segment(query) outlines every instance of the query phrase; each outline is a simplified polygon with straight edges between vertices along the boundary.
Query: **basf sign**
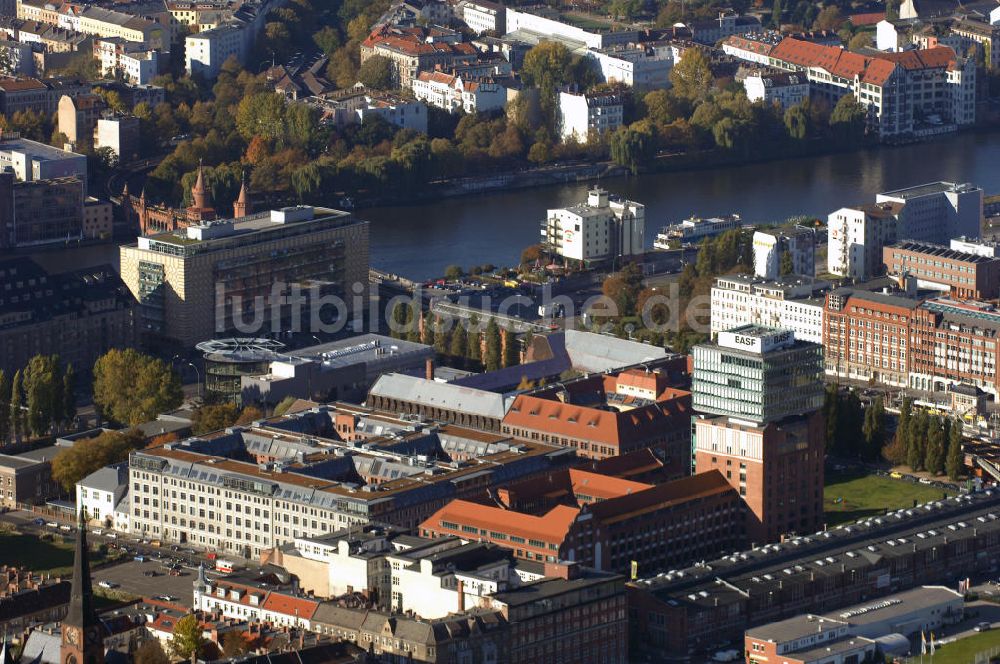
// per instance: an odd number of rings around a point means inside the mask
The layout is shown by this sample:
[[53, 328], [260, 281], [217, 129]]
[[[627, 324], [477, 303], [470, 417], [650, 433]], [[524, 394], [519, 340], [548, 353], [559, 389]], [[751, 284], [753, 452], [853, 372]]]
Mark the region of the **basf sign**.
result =
[[769, 330], [762, 328], [755, 328], [751, 327], [720, 332], [718, 336], [718, 342], [720, 346], [757, 353], [764, 353], [794, 344], [795, 339], [793, 330]]

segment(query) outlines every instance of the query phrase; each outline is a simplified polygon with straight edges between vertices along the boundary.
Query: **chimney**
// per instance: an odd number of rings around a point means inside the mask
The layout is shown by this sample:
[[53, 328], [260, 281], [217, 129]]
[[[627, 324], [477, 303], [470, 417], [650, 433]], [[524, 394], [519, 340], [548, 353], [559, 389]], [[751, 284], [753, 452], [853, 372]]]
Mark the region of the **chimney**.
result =
[[433, 358], [428, 357], [425, 362], [425, 378], [430, 381], [434, 380], [434, 362]]
[[458, 580], [457, 584], [458, 604], [458, 612], [460, 613], [465, 611], [464, 584], [463, 580]]

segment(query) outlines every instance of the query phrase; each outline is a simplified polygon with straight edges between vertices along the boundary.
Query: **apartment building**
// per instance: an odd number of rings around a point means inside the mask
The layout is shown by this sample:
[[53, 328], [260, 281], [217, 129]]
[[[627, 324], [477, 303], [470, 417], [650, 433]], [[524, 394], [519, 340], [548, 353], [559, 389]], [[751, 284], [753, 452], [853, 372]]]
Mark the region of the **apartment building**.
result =
[[110, 267], [57, 274], [50, 274], [28, 258], [11, 258], [0, 263], [0, 281], [7, 286], [0, 295], [0, 367], [9, 375], [26, 366], [31, 357], [37, 354], [58, 354], [64, 363], [73, 365], [78, 374], [88, 371], [98, 357], [112, 348], [134, 347], [138, 340], [134, 301]]
[[41, 504], [60, 493], [59, 484], [51, 477], [51, 460], [59, 450], [55, 446], [16, 455], [0, 454], [0, 506], [14, 510], [25, 504], [36, 505]]
[[693, 402], [695, 410], [704, 414], [694, 418], [692, 447], [695, 471], [702, 473], [717, 469], [739, 494], [747, 508], [747, 538], [757, 544], [776, 541], [787, 534], [812, 532], [823, 524], [823, 487], [825, 444], [825, 432], [823, 416], [822, 346], [796, 339], [792, 331], [756, 326], [746, 326], [719, 333], [717, 343], [694, 346]]
[[119, 77], [133, 85], [149, 85], [159, 72], [159, 52], [139, 43], [127, 41], [121, 38], [98, 38], [93, 41], [94, 55], [99, 64], [99, 70], [102, 75], [109, 75], [113, 77]]
[[598, 136], [615, 130], [623, 124], [623, 99], [620, 93], [613, 91], [607, 91], [588, 93], [561, 91], [559, 95], [558, 118], [561, 139], [565, 141], [570, 140], [586, 143], [594, 136]]
[[884, 247], [896, 241], [903, 204], [896, 202], [881, 202], [873, 204], [841, 208], [828, 216], [828, 251], [827, 268], [829, 273], [859, 281], [865, 281], [883, 272], [882, 252]]
[[455, 6], [454, 12], [456, 17], [464, 22], [467, 26], [478, 34], [489, 31], [501, 33], [505, 32], [506, 27], [505, 6], [501, 3], [495, 3], [488, 0], [460, 0]]
[[199, 75], [210, 80], [217, 77], [223, 63], [230, 57], [234, 57], [241, 63], [245, 60], [247, 45], [244, 26], [234, 22], [229, 22], [185, 37], [185, 70], [190, 76]]
[[573, 561], [602, 571], [627, 570], [633, 565], [644, 572], [679, 567], [710, 556], [719, 551], [739, 548], [744, 541], [745, 516], [740, 498], [721, 473], [714, 471], [653, 485], [576, 469], [553, 472], [543, 479], [511, 484], [498, 489], [496, 505], [460, 500], [450, 502], [421, 524], [419, 533], [426, 537], [459, 537], [487, 542], [510, 549], [518, 559], [540, 562]]
[[88, 522], [108, 527], [115, 526], [115, 508], [126, 496], [129, 484], [128, 463], [119, 463], [99, 469], [80, 480], [76, 485], [76, 508], [83, 511]]
[[360, 44], [361, 63], [375, 55], [387, 57], [392, 63], [392, 82], [395, 88], [409, 89], [421, 71], [432, 71], [436, 69], [447, 71], [456, 66], [472, 64], [477, 61], [478, 53], [473, 45], [461, 42], [461, 35], [454, 31], [438, 27], [399, 28], [384, 26], [378, 28]]
[[0, 112], [9, 117], [15, 113], [29, 110], [36, 111], [49, 108], [49, 89], [42, 81], [32, 78], [2, 78], [0, 82]]
[[497, 112], [502, 111], [507, 103], [508, 89], [491, 79], [478, 79], [436, 71], [421, 71], [412, 83], [412, 91], [417, 100], [423, 101], [432, 106], [451, 112], [459, 111], [467, 114]]
[[804, 100], [809, 98], [809, 83], [806, 77], [800, 73], [760, 70], [756, 70], [749, 73], [743, 80], [743, 84], [746, 95], [750, 102], [763, 102], [765, 106], [771, 106], [776, 104], [783, 109], [798, 105]]
[[171, 19], [171, 23], [175, 26], [184, 26], [192, 29], [197, 32], [211, 29], [233, 18], [234, 11], [238, 5], [231, 0], [171, 0], [166, 3]]
[[982, 20], [977, 20], [973, 18], [963, 18], [953, 22], [950, 27], [952, 33], [960, 38], [964, 45], [976, 45], [983, 53], [986, 66], [990, 69], [994, 69], [1000, 66], [1000, 25]]
[[[571, 457], [552, 445], [513, 443], [498, 435], [489, 444], [475, 431], [466, 436], [461, 428], [413, 421], [394, 435], [374, 434], [362, 445], [340, 440], [335, 428], [336, 408], [320, 407], [246, 428], [237, 427], [177, 443], [135, 452], [130, 457], [131, 532], [175, 543], [190, 542], [231, 555], [254, 557], [302, 537], [316, 537], [342, 529], [374, 522], [414, 527], [454, 498], [479, 498], [501, 482], [533, 477], [567, 464]], [[453, 455], [467, 448], [480, 450], [473, 459], [453, 460]]]
[[889, 274], [902, 280], [909, 276], [916, 278], [918, 287], [943, 290], [958, 299], [985, 300], [1000, 298], [1000, 257], [965, 252], [942, 245], [908, 240], [885, 247], [883, 251], [883, 261]]
[[643, 204], [610, 196], [606, 190], [596, 187], [588, 191], [587, 201], [567, 208], [549, 209], [542, 224], [541, 233], [544, 243], [553, 251], [562, 257], [586, 264], [639, 254], [644, 251], [645, 221], [645, 208]]
[[822, 294], [832, 286], [829, 282], [806, 277], [788, 276], [772, 280], [750, 275], [728, 275], [717, 278], [711, 292], [711, 312], [710, 321], [712, 338], [716, 338], [720, 332], [751, 324], [793, 330], [797, 339], [822, 344], [824, 298]]
[[665, 89], [670, 87], [669, 73], [674, 64], [673, 48], [668, 42], [638, 43], [618, 44], [599, 49], [591, 49], [587, 51], [587, 57], [595, 61], [605, 82], [611, 84], [621, 84], [639, 90]]
[[[259, 213], [239, 218], [201, 222], [180, 230], [139, 238], [138, 243], [121, 247], [121, 273], [124, 281], [140, 303], [144, 331], [189, 346], [217, 336], [221, 332], [256, 326], [260, 330], [290, 329], [291, 317], [308, 315], [303, 309], [289, 312], [282, 297], [272, 298], [273, 284], [305, 284], [301, 290], [308, 295], [308, 285], [322, 286], [325, 294], [342, 298], [349, 318], [360, 313], [352, 286], [367, 283], [368, 257], [368, 224], [345, 212], [306, 205]], [[244, 306], [258, 297], [263, 298], [264, 309], [256, 308], [254, 321], [243, 321]], [[326, 326], [336, 322], [324, 319]]]
[[798, 226], [788, 229], [755, 231], [752, 239], [754, 271], [757, 276], [773, 279], [783, 276], [783, 264], [786, 253], [788, 257], [789, 274], [811, 277], [815, 276], [815, 252], [816, 232], [811, 228]]

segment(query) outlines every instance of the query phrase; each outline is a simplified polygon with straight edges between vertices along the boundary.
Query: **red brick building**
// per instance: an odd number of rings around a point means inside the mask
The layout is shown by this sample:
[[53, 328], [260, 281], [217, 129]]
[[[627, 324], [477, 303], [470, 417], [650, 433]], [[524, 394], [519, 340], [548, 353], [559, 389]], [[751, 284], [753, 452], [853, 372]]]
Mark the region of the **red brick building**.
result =
[[666, 373], [633, 369], [616, 374], [596, 375], [517, 396], [502, 421], [501, 432], [517, 439], [528, 441], [544, 441], [550, 444], [574, 448], [583, 458], [602, 459], [651, 448], [678, 477], [686, 474], [689, 455], [691, 405], [691, 392], [669, 387]]
[[1000, 258], [958, 251], [942, 245], [907, 240], [883, 249], [883, 258], [888, 274], [895, 276], [912, 275], [921, 284], [939, 284], [949, 287], [951, 294], [960, 299], [996, 299], [1000, 293]]
[[494, 543], [514, 550], [516, 557], [544, 562], [575, 561], [597, 569], [626, 573], [634, 560], [640, 570], [650, 571], [680, 566], [740, 547], [744, 540], [744, 511], [738, 495], [718, 472], [702, 473], [656, 486], [573, 469], [551, 473], [548, 477], [506, 486], [495, 492], [495, 505], [459, 500], [452, 501], [422, 523], [419, 530], [424, 537], [455, 536]]
[[998, 333], [1000, 329], [1000, 313], [974, 305], [947, 300], [932, 300], [915, 310], [911, 323], [910, 388], [936, 392], [946, 391], [949, 384], [960, 383], [971, 384], [995, 395], [1000, 394], [1000, 384], [997, 373], [998, 359]]

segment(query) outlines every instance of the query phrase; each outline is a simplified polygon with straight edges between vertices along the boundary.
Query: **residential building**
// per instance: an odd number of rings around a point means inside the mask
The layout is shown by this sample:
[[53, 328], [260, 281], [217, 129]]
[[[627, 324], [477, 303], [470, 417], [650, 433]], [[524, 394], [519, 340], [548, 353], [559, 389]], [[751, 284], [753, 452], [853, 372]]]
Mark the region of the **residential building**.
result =
[[588, 191], [587, 201], [567, 208], [549, 209], [541, 229], [542, 240], [553, 252], [567, 259], [587, 264], [640, 254], [643, 252], [645, 228], [645, 208], [643, 204], [610, 196], [605, 189], [594, 188]]
[[78, 177], [70, 177], [22, 182], [15, 182], [13, 172], [0, 172], [0, 231], [0, 248], [20, 248], [56, 244], [60, 245], [83, 237], [84, 184]]
[[489, 31], [502, 34], [506, 29], [506, 23], [505, 8], [503, 4], [491, 2], [490, 0], [460, 0], [455, 7], [455, 16], [462, 21], [471, 29], [478, 34]]
[[909, 383], [909, 361], [913, 358], [910, 345], [911, 328], [920, 300], [916, 297], [902, 293], [887, 293], [849, 288], [838, 288], [827, 293], [823, 342], [826, 374], [898, 387], [906, 387]]
[[120, 78], [134, 85], [148, 85], [159, 73], [159, 52], [140, 43], [127, 41], [121, 38], [96, 38], [93, 43], [94, 55], [99, 64], [99, 70], [102, 75]]
[[823, 312], [825, 305], [823, 293], [831, 287], [830, 282], [805, 277], [789, 276], [771, 280], [755, 276], [737, 274], [718, 277], [711, 291], [711, 336], [715, 339], [719, 332], [751, 324], [793, 330], [797, 339], [820, 344], [823, 338]]
[[411, 89], [413, 81], [421, 71], [448, 70], [455, 66], [474, 63], [477, 59], [477, 51], [471, 44], [462, 42], [460, 33], [438, 27], [395, 28], [385, 26], [378, 28], [360, 44], [362, 63], [375, 54], [388, 58], [392, 64], [392, 81], [394, 88]]
[[49, 180], [76, 176], [83, 184], [86, 194], [87, 160], [84, 155], [52, 147], [45, 144], [22, 138], [16, 133], [0, 134], [0, 173], [10, 167], [18, 179], [22, 181]]
[[34, 76], [35, 72], [35, 64], [32, 47], [28, 44], [9, 40], [3, 38], [0, 42], [0, 52], [7, 63], [9, 63], [7, 69], [10, 73], [16, 76]]
[[685, 473], [690, 430], [691, 396], [689, 392], [672, 387], [668, 373], [636, 368], [615, 373], [590, 375], [574, 380], [516, 395], [503, 419], [502, 432], [520, 440], [540, 440], [549, 444], [573, 448], [580, 457], [602, 459], [649, 448], [679, 475]]
[[690, 30], [693, 40], [698, 43], [713, 46], [723, 39], [734, 35], [748, 33], [755, 33], [761, 31], [761, 23], [759, 17], [738, 15], [729, 11], [720, 11], [717, 18], [691, 21], [685, 26]]
[[320, 122], [340, 128], [352, 124], [361, 124], [375, 117], [381, 118], [390, 124], [402, 128], [408, 128], [423, 133], [427, 133], [427, 106], [423, 101], [408, 99], [390, 94], [366, 90], [362, 88], [336, 92], [324, 98], [310, 97], [302, 101], [320, 109]]
[[669, 73], [674, 64], [673, 48], [668, 42], [640, 43], [618, 44], [599, 49], [589, 49], [586, 55], [597, 63], [604, 81], [612, 85], [620, 84], [640, 90], [666, 89], [670, 87]]
[[747, 74], [742, 83], [747, 97], [750, 102], [763, 102], [767, 107], [776, 104], [783, 109], [798, 105], [804, 100], [809, 98], [809, 83], [805, 76], [799, 73], [759, 70], [755, 70]]
[[994, 69], [1000, 66], [1000, 25], [982, 20], [977, 20], [973, 18], [962, 18], [952, 22], [950, 27], [953, 34], [961, 38], [964, 46], [976, 45], [983, 53], [987, 69]]
[[197, 32], [211, 29], [233, 18], [237, 4], [231, 0], [170, 0], [166, 3], [171, 19], [171, 23], [177, 26], [184, 26], [192, 29]]
[[883, 261], [889, 275], [901, 279], [916, 277], [918, 288], [944, 290], [959, 299], [988, 300], [1000, 297], [1000, 257], [988, 256], [956, 250], [943, 245], [907, 240], [885, 247], [883, 251]]
[[780, 32], [772, 31], [760, 32], [729, 36], [722, 42], [722, 51], [727, 55], [759, 65], [770, 66], [770, 53], [777, 44], [784, 38]]
[[140, 125], [138, 117], [122, 115], [107, 114], [98, 119], [94, 131], [94, 145], [97, 149], [106, 147], [111, 149], [122, 165], [128, 163], [138, 156], [139, 152], [140, 132]]
[[[272, 292], [275, 283], [286, 289], [297, 283], [308, 295], [310, 287], [321, 288], [325, 294], [340, 296], [347, 305], [349, 318], [360, 314], [352, 286], [367, 283], [368, 257], [368, 224], [345, 212], [305, 205], [259, 213], [237, 219], [207, 221], [176, 231], [140, 238], [136, 244], [121, 246], [121, 272], [123, 280], [140, 303], [143, 331], [190, 346], [229, 330], [251, 331], [247, 325], [260, 329], [291, 330], [289, 315], [302, 323], [303, 310], [290, 310], [281, 293]], [[263, 297], [264, 309], [256, 308], [254, 322], [243, 321], [244, 303]], [[206, 208], [196, 199], [197, 210]], [[316, 321], [333, 326], [336, 321]]]
[[496, 503], [483, 504], [460, 499], [450, 502], [421, 524], [420, 533], [425, 537], [459, 537], [492, 543], [510, 549], [517, 558], [542, 562], [570, 561], [603, 571], [624, 570], [633, 565], [644, 572], [681, 567], [721, 552], [740, 548], [744, 541], [745, 514], [738, 494], [717, 470], [682, 478], [662, 484], [652, 485], [575, 469], [553, 472], [546, 478], [512, 484], [499, 489]]
[[247, 40], [245, 33], [245, 27], [235, 22], [229, 22], [185, 37], [185, 70], [190, 76], [199, 75], [208, 80], [216, 79], [222, 65], [229, 57], [234, 57], [242, 64], [246, 57]]
[[491, 79], [476, 80], [439, 72], [421, 71], [411, 85], [415, 97], [429, 105], [451, 112], [460, 111], [468, 114], [498, 112], [504, 110], [508, 97], [508, 89]]
[[[791, 229], [769, 230], [756, 230], [753, 236], [753, 251], [754, 271], [756, 276], [772, 279], [789, 274], [811, 277], [815, 275], [815, 231], [810, 228], [797, 226]], [[788, 255], [787, 266], [791, 271], [785, 272], [783, 268], [786, 253]]]
[[6, 117], [10, 117], [15, 113], [29, 110], [48, 109], [49, 103], [49, 89], [44, 83], [37, 79], [31, 78], [1, 78], [0, 83], [0, 110]]
[[88, 523], [93, 523], [109, 528], [113, 528], [115, 521], [114, 509], [127, 495], [129, 479], [128, 463], [119, 463], [99, 469], [80, 480], [76, 485], [76, 505], [78, 510], [82, 510]]
[[13, 258], [0, 262], [0, 281], [11, 288], [0, 293], [0, 367], [9, 375], [26, 366], [31, 357], [37, 354], [58, 354], [64, 363], [73, 365], [78, 375], [89, 371], [98, 357], [112, 348], [134, 347], [138, 341], [134, 299], [126, 291], [121, 281], [110, 267], [55, 274], [50, 274], [28, 258]]
[[[366, 431], [363, 445], [340, 439], [336, 426], [354, 422], [355, 412], [341, 418], [337, 407], [317, 407], [246, 427], [239, 427], [132, 453], [130, 461], [131, 532], [173, 543], [188, 542], [230, 555], [259, 558], [262, 553], [301, 538], [316, 537], [352, 526], [376, 523], [415, 527], [453, 498], [479, 498], [501, 483], [538, 476], [570, 463], [572, 456], [553, 446], [512, 442], [501, 436], [484, 437], [482, 433], [446, 425], [398, 421], [384, 434], [377, 430]], [[370, 426], [377, 428], [381, 420], [369, 419]], [[476, 455], [466, 457], [463, 450], [474, 450]]]
[[612, 132], [623, 124], [623, 103], [622, 94], [616, 91], [607, 91], [587, 93], [561, 91], [559, 95], [558, 118], [561, 140], [573, 140], [583, 143], [589, 142], [592, 135], [601, 135]]
[[60, 99], [58, 105], [58, 130], [67, 137], [67, 141], [64, 147], [71, 150], [76, 149], [92, 148], [98, 119], [106, 109], [106, 103], [101, 95], [93, 94], [75, 96], [63, 95]]
[[898, 237], [921, 241], [943, 244], [956, 237], [978, 237], [981, 232], [983, 213], [983, 192], [981, 188], [967, 183], [934, 182], [878, 194], [875, 202], [897, 204], [902, 206], [898, 216]]
[[83, 203], [83, 214], [82, 237], [88, 239], [110, 239], [113, 233], [113, 207], [110, 201], [100, 200], [93, 197], [87, 197]]
[[[71, 590], [70, 583], [64, 579], [30, 571], [22, 567], [3, 565], [0, 569], [0, 630], [8, 634], [25, 634], [39, 624], [62, 620], [66, 616]], [[6, 641], [0, 648], [0, 654], [6, 655], [12, 646]]]
[[14, 511], [24, 505], [39, 505], [51, 498], [58, 496], [61, 492], [58, 482], [53, 479], [51, 473], [51, 461], [60, 449], [53, 446], [15, 455], [0, 454], [0, 506]]
[[884, 268], [882, 253], [884, 247], [895, 242], [899, 231], [899, 220], [903, 207], [902, 203], [885, 201], [862, 206], [841, 208], [828, 216], [828, 248], [827, 269], [830, 273], [860, 282], [870, 279], [882, 273]]
[[694, 419], [692, 452], [697, 473], [718, 470], [742, 497], [748, 509], [747, 537], [758, 544], [777, 540], [787, 533], [811, 533], [823, 524], [823, 484], [825, 445], [824, 421], [820, 410], [823, 404], [822, 346], [795, 339], [793, 331], [755, 326], [746, 326], [718, 333], [718, 342], [694, 346], [693, 402], [695, 410], [703, 414]]

